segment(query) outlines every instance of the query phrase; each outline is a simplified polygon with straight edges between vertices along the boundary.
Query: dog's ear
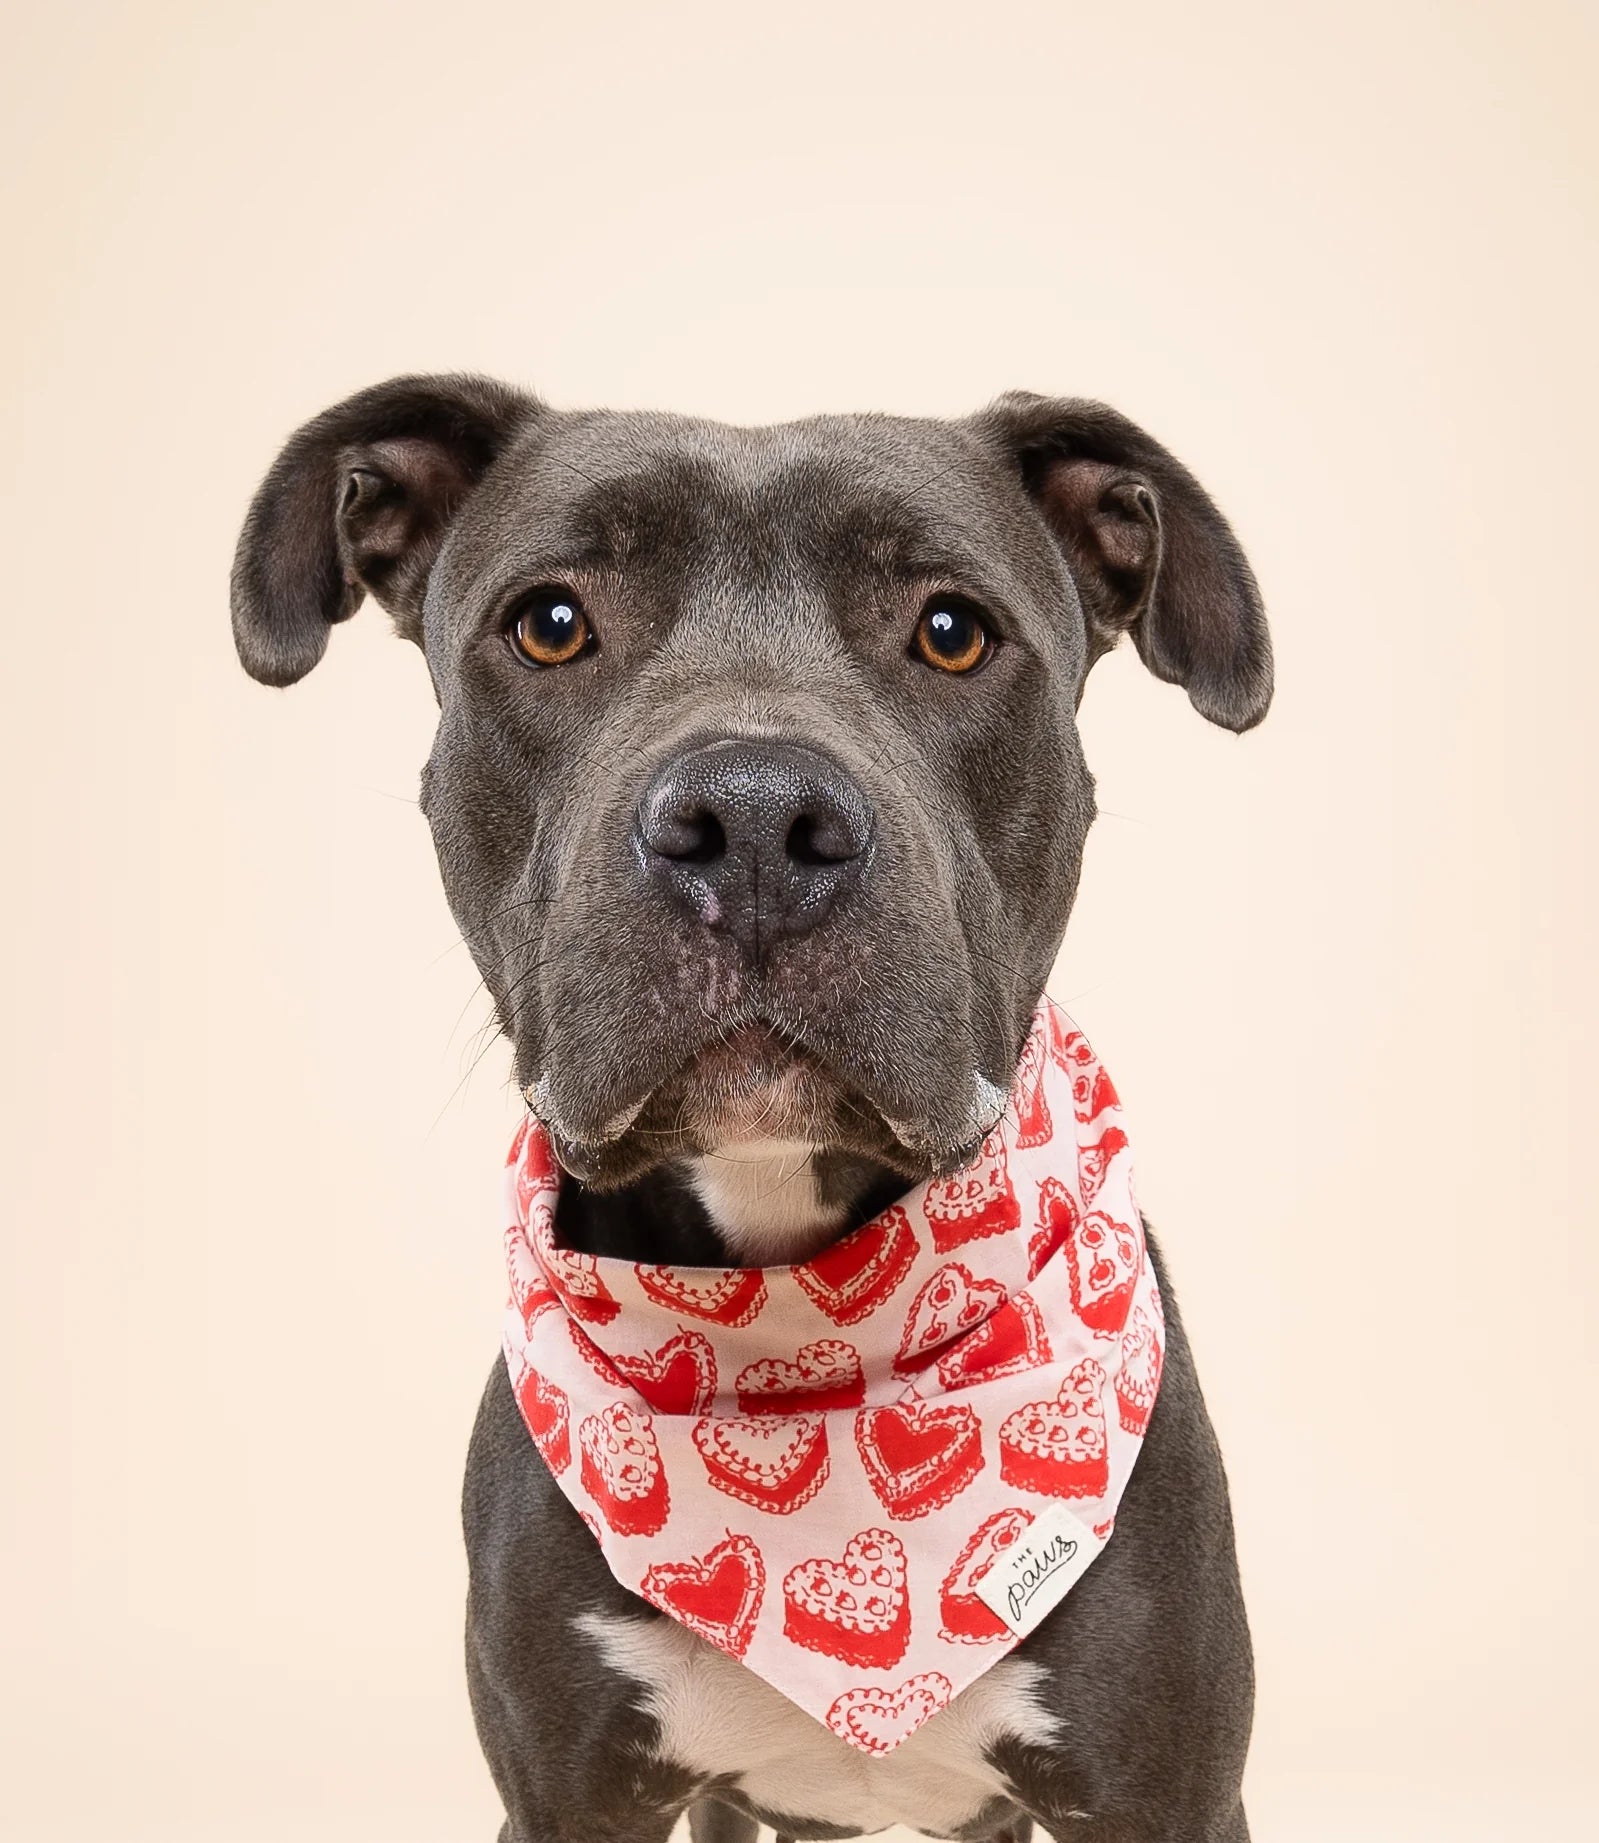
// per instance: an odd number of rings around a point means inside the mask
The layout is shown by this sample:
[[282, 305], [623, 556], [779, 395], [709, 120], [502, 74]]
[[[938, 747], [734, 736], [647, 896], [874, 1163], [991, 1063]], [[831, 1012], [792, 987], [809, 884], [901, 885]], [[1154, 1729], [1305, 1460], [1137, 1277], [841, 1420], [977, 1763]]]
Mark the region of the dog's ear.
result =
[[516, 431], [543, 411], [538, 400], [485, 378], [462, 376], [404, 376], [360, 392], [308, 422], [291, 437], [254, 496], [238, 542], [232, 574], [232, 625], [240, 659], [251, 676], [269, 685], [290, 685], [312, 670], [325, 651], [331, 625], [352, 615], [368, 591], [392, 614], [397, 631], [420, 644], [422, 605], [428, 577], [450, 520]]
[[1160, 679], [1184, 686], [1194, 707], [1212, 722], [1241, 733], [1260, 721], [1270, 704], [1273, 674], [1270, 640], [1255, 578], [1229, 526], [1204, 489], [1178, 460], [1138, 426], [1103, 404], [1013, 391], [973, 418], [982, 435], [1008, 453], [1070, 565], [1088, 618], [1091, 662], [1130, 630], [1143, 663]]

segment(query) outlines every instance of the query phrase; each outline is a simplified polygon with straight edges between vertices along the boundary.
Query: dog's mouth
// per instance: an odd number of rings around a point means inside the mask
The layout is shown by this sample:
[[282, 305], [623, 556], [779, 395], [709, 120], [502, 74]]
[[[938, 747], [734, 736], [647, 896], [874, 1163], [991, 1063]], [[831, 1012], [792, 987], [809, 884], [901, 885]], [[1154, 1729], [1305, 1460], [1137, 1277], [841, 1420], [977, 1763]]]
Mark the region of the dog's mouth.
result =
[[858, 1097], [848, 1097], [844, 1082], [816, 1056], [771, 1024], [753, 1021], [736, 1027], [695, 1053], [652, 1097], [661, 1111], [671, 1110], [696, 1150], [711, 1151], [770, 1138], [820, 1144], [841, 1105], [866, 1107]]
[[528, 1085], [524, 1098], [547, 1125], [561, 1163], [575, 1176], [604, 1189], [629, 1182], [656, 1164], [766, 1140], [860, 1154], [912, 1178], [955, 1166], [972, 1153], [1003, 1107], [1003, 1093], [975, 1077], [969, 1105], [947, 1133], [934, 1133], [922, 1122], [896, 1118], [872, 1093], [813, 1048], [771, 1022], [753, 1019], [726, 1028], [668, 1068], [654, 1085], [594, 1127], [569, 1116], [560, 1105], [558, 1084], [547, 1074]]

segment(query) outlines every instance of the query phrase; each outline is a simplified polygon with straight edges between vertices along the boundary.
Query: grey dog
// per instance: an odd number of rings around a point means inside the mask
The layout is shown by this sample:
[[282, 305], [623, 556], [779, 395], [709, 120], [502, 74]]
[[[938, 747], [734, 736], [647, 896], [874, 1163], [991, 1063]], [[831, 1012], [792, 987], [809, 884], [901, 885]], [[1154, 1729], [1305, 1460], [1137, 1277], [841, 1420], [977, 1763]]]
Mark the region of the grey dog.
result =
[[[481, 377], [404, 377], [354, 395], [298, 430], [264, 479], [242, 529], [233, 578], [233, 629], [245, 669], [271, 686], [299, 680], [368, 592], [423, 651], [440, 709], [421, 792], [449, 900], [514, 1051], [516, 1079], [547, 1124], [567, 1173], [557, 1231], [569, 1247], [651, 1262], [750, 1264], [805, 1259], [913, 1183], [961, 1167], [992, 1125], [1069, 917], [1096, 800], [1075, 722], [1088, 668], [1123, 636], [1210, 721], [1242, 732], [1271, 700], [1270, 644], [1254, 578], [1227, 524], [1192, 474], [1140, 428], [1101, 404], [1012, 392], [964, 421], [838, 415], [755, 429], [651, 413], [568, 412]], [[788, 1838], [849, 1837], [900, 1822], [947, 1839], [1027, 1839], [1034, 1824], [1081, 1843], [1247, 1839], [1240, 1789], [1254, 1689], [1224, 1470], [1165, 1275], [1170, 1325], [1164, 1382], [1106, 1553], [1038, 1629], [901, 1747], [879, 1760], [853, 1750], [744, 1669], [623, 1589], [538, 1457], [497, 1361], [471, 1443], [463, 1508], [470, 1561], [467, 1670], [480, 1737], [507, 1811], [501, 1843], [662, 1843], [685, 1810], [698, 1843], [751, 1843], [760, 1820]]]

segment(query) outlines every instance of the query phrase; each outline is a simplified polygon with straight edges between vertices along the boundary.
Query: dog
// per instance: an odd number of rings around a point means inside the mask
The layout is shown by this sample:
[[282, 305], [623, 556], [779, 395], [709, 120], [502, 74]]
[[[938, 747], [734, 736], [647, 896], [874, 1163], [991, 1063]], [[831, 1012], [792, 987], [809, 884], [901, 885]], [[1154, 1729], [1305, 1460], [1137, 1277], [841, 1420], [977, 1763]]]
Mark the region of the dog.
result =
[[[1238, 733], [1260, 721], [1272, 696], [1271, 649], [1257, 584], [1230, 527], [1195, 478], [1156, 440], [1103, 404], [1013, 392], [962, 421], [842, 414], [753, 429], [656, 413], [564, 412], [505, 384], [466, 376], [403, 377], [352, 396], [294, 433], [259, 488], [243, 525], [232, 580], [233, 634], [246, 671], [272, 687], [299, 680], [367, 594], [423, 652], [440, 711], [421, 791], [448, 898], [562, 1168], [559, 1234], [571, 1249], [647, 1262], [757, 1266], [806, 1260], [913, 1184], [963, 1167], [993, 1123], [1068, 921], [1096, 799], [1075, 723], [1089, 668], [1126, 633], [1155, 677], [1182, 687], [1201, 716]], [[1239, 1843], [1254, 1679], [1223, 1466], [1157, 1249], [1150, 1246], [1168, 1308], [1165, 1378], [1105, 1553], [1040, 1627], [903, 1745], [879, 1760], [853, 1750], [745, 1668], [622, 1588], [535, 1449], [497, 1362], [471, 1440], [464, 1496], [469, 1690], [481, 1741], [507, 1813], [500, 1843], [661, 1843], [686, 1811], [695, 1843], [750, 1843], [762, 1822], [786, 1838], [841, 1838], [902, 1822], [936, 1838], [1025, 1841], [1035, 1825], [1076, 1843]]]

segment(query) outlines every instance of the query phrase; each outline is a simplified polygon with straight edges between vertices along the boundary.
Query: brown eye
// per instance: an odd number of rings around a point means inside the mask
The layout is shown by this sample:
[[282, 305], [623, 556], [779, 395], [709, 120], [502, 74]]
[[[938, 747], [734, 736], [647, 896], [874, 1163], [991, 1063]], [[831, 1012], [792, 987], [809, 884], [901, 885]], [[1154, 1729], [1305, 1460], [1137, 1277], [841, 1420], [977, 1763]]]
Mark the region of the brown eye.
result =
[[960, 597], [941, 597], [929, 602], [919, 617], [913, 639], [913, 651], [923, 662], [942, 671], [955, 674], [969, 673], [984, 661], [993, 648], [993, 637], [974, 607]]
[[587, 649], [593, 634], [577, 597], [569, 591], [555, 586], [535, 590], [518, 604], [507, 632], [513, 648], [524, 661], [540, 667], [556, 666], [569, 662]]

